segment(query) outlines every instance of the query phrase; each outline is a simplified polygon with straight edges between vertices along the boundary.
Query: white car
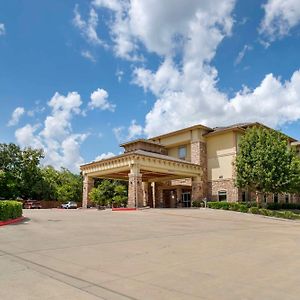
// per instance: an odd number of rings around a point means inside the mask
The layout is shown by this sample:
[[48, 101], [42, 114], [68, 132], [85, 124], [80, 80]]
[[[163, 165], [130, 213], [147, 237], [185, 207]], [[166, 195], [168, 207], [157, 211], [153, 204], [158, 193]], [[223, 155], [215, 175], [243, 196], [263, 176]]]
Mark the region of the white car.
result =
[[77, 203], [72, 201], [70, 201], [66, 203], [61, 205], [62, 208], [67, 209], [77, 209]]

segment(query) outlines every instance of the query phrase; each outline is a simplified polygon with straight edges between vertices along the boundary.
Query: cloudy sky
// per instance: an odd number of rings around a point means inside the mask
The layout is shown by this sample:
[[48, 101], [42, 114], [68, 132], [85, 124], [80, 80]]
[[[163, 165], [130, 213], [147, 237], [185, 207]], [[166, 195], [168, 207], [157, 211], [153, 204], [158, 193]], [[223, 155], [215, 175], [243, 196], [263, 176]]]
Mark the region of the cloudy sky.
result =
[[11, 0], [0, 2], [0, 142], [15, 142], [22, 146], [42, 147], [45, 152], [44, 164], [51, 164], [57, 168], [63, 166], [77, 172], [80, 164], [120, 153], [119, 143], [126, 140], [151, 136], [199, 123], [209, 126], [218, 126], [243, 121], [260, 121], [300, 140], [300, 0], [256, 0], [248, 1], [236, 0], [83, 0], [76, 1], [46, 0]]

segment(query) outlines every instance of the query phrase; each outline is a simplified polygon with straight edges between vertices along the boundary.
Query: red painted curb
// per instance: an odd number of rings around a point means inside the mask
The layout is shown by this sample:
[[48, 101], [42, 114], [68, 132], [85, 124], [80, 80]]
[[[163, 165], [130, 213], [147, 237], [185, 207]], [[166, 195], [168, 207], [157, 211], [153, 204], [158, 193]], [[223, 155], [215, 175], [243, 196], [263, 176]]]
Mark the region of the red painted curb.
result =
[[112, 208], [112, 211], [134, 211], [137, 209], [135, 208]]
[[24, 219], [25, 219], [23, 216], [15, 219], [11, 219], [6, 221], [0, 221], [0, 226], [8, 225], [10, 224], [17, 223], [23, 220]]

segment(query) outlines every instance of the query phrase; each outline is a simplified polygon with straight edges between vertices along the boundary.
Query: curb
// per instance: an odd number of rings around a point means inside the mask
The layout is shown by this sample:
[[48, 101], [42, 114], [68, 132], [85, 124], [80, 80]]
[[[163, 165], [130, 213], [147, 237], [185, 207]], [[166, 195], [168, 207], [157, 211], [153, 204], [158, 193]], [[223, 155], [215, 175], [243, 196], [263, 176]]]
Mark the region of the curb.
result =
[[0, 221], [0, 226], [3, 226], [16, 223], [20, 222], [26, 218], [22, 216], [23, 217], [20, 217], [15, 219], [11, 219], [6, 221]]
[[138, 209], [135, 208], [112, 208], [112, 211], [134, 211]]

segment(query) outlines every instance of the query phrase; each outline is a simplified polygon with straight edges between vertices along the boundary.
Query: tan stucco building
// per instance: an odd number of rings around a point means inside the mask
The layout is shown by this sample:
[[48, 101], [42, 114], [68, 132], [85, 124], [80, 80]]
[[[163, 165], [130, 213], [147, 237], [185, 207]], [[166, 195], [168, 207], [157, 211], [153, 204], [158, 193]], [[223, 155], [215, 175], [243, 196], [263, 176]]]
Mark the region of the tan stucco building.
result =
[[[246, 191], [239, 189], [234, 185], [235, 177], [234, 161], [238, 150], [239, 140], [247, 128], [255, 126], [265, 126], [258, 123], [241, 123], [230, 126], [211, 128], [201, 125], [197, 125], [147, 139], [140, 139], [120, 145], [124, 148], [124, 153], [114, 157], [86, 164], [80, 167], [84, 177], [83, 198], [83, 207], [87, 207], [88, 201], [88, 195], [94, 183], [94, 178], [103, 178], [128, 180], [128, 207], [141, 207], [145, 206], [156, 207], [190, 207], [193, 201], [206, 199], [210, 200], [243, 201], [248, 200], [251, 195]], [[295, 195], [271, 195], [263, 201], [284, 201], [294, 202], [299, 200]], [[295, 139], [289, 138], [291, 144], [299, 149], [300, 145]]]

